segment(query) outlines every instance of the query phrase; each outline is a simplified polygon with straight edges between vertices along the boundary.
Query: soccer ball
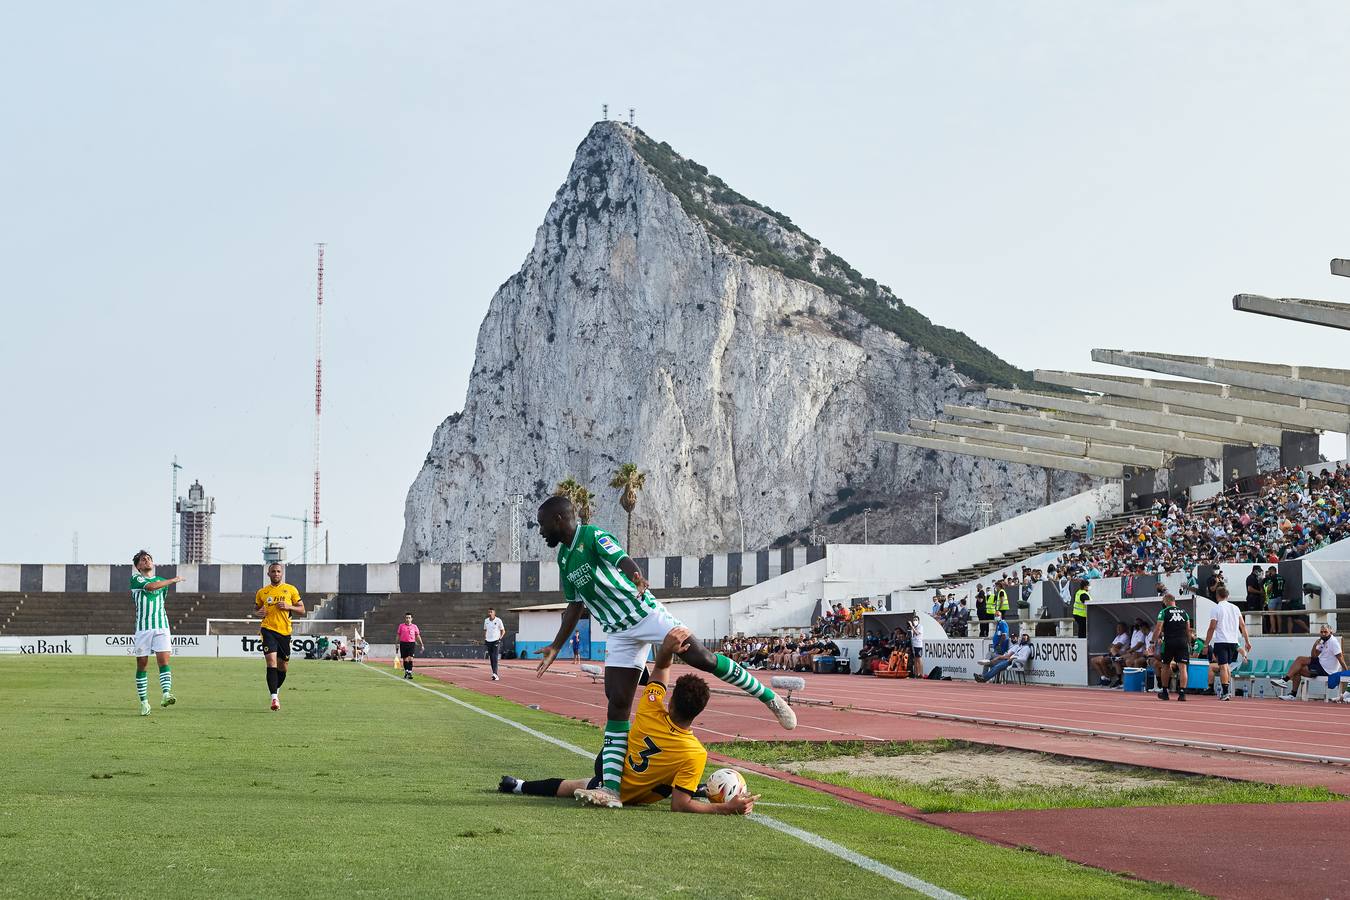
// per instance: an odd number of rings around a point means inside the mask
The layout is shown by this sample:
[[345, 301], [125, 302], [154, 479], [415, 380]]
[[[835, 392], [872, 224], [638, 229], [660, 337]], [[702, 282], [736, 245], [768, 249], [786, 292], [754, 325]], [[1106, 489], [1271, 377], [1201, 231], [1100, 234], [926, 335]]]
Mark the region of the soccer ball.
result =
[[746, 783], [741, 773], [734, 769], [728, 768], [716, 770], [706, 783], [706, 789], [709, 800], [714, 803], [724, 802], [744, 793], [747, 789]]

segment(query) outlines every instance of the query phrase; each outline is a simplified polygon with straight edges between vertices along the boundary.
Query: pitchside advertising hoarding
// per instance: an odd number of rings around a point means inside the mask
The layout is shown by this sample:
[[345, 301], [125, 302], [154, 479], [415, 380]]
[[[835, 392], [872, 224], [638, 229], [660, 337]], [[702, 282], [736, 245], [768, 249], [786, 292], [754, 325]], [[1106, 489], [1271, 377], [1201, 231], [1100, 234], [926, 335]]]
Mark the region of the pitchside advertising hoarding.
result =
[[[87, 635], [31, 636], [0, 635], [0, 653], [23, 655], [75, 655], [128, 656], [134, 654], [134, 642], [132, 634], [93, 634]], [[171, 648], [174, 656], [189, 657], [253, 658], [261, 655], [260, 637], [255, 635], [171, 635]], [[315, 650], [320, 636], [314, 635], [293, 636], [291, 644], [291, 659], [303, 659], [306, 653]], [[339, 638], [329, 635], [330, 642]]]
[[[1029, 680], [1035, 682], [1069, 685], [1088, 685], [1087, 650], [1085, 639], [1032, 637], [1033, 656], [1029, 672]], [[947, 639], [926, 641], [923, 652], [925, 670], [929, 671], [935, 666], [941, 666], [944, 674], [960, 679], [971, 679], [984, 668], [977, 661], [993, 657], [989, 639]]]
[[[122, 656], [134, 654], [134, 640], [132, 634], [92, 634], [87, 637], [87, 654], [92, 655]], [[171, 653], [176, 656], [193, 657], [217, 657], [217, 637], [201, 635], [171, 635]]]
[[7, 653], [25, 655], [83, 655], [86, 651], [86, 635], [34, 636], [22, 636], [0, 635], [0, 653]]

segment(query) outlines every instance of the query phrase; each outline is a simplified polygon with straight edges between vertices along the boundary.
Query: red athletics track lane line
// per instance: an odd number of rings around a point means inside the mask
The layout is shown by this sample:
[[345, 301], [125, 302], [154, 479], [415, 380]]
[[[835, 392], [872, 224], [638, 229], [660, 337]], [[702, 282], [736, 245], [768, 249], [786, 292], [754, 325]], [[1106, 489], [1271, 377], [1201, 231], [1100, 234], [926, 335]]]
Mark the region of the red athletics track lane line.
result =
[[[1183, 707], [1174, 700], [1163, 703], [1152, 694], [1125, 694], [1097, 689], [1038, 686], [960, 684], [919, 681], [879, 683], [884, 690], [840, 689], [827, 682], [856, 676], [818, 676], [809, 680], [802, 696], [851, 703], [860, 710], [912, 715], [920, 709], [977, 716], [987, 709], [986, 717], [1032, 720], [1107, 730], [1129, 730], [1128, 725], [1145, 726], [1153, 733], [1160, 726], [1174, 731], [1160, 736], [1231, 742], [1234, 734], [1244, 735], [1244, 743], [1268, 743], [1270, 749], [1303, 748], [1314, 741], [1330, 755], [1350, 755], [1350, 706], [1317, 702], [1277, 704], [1273, 701], [1239, 700], [1225, 702], [1203, 695], [1192, 695]], [[890, 701], [889, 708], [877, 703], [884, 698]]]
[[[1073, 717], [1072, 725], [1118, 730], [1132, 720], [1155, 727], [1161, 722], [1192, 728], [1199, 724], [1211, 724], [1244, 734], [1251, 728], [1269, 731], [1273, 740], [1280, 741], [1293, 730], [1300, 736], [1299, 745], [1315, 740], [1350, 751], [1350, 706], [1317, 702], [1274, 705], [1274, 701], [1238, 700], [1223, 702], [1205, 695], [1191, 695], [1184, 707], [1173, 700], [1164, 703], [1151, 694], [1126, 694], [1095, 689], [1069, 689], [1040, 686], [962, 684], [962, 688], [938, 688], [925, 682], [907, 684], [903, 682], [892, 689], [890, 710], [876, 707], [877, 693], [857, 690], [828, 690], [829, 699], [880, 711], [911, 714], [919, 709], [975, 715], [977, 709], [997, 710], [1005, 719], [1010, 711], [1020, 716], [1030, 707], [1040, 716], [1059, 714]], [[814, 682], [808, 682], [809, 697], [823, 697], [821, 687]], [[932, 704], [959, 704], [956, 710]]]

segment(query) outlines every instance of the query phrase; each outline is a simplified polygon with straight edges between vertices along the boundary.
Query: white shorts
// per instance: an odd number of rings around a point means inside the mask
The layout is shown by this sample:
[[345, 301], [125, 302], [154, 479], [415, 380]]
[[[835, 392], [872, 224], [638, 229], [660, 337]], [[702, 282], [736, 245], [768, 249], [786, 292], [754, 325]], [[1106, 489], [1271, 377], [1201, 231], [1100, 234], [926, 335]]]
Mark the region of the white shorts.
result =
[[684, 624], [672, 616], [664, 606], [658, 604], [657, 608], [651, 612], [642, 620], [630, 628], [620, 632], [606, 634], [606, 645], [605, 666], [640, 669], [645, 667], [653, 644], [660, 644], [673, 629]]
[[139, 631], [135, 632], [133, 640], [133, 655], [140, 657], [153, 655], [151, 653], [167, 652], [171, 650], [170, 630], [166, 628], [158, 628]]

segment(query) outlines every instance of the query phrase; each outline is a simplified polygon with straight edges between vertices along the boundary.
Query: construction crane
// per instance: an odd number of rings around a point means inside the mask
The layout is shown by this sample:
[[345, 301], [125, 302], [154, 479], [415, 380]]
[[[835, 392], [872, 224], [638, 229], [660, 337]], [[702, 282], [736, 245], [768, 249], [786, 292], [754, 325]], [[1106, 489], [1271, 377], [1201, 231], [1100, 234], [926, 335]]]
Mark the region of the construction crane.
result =
[[264, 535], [248, 534], [229, 534], [219, 535], [220, 538], [249, 539], [260, 539], [264, 541], [263, 552], [264, 563], [269, 565], [274, 562], [284, 562], [286, 547], [278, 542], [292, 539], [292, 536], [271, 536], [269, 527]]
[[309, 535], [310, 517], [306, 515], [300, 517], [296, 517], [277, 514], [272, 514], [273, 518], [291, 521], [297, 521], [302, 523], [302, 564], [307, 564], [307, 556], [309, 543], [308, 539]]

